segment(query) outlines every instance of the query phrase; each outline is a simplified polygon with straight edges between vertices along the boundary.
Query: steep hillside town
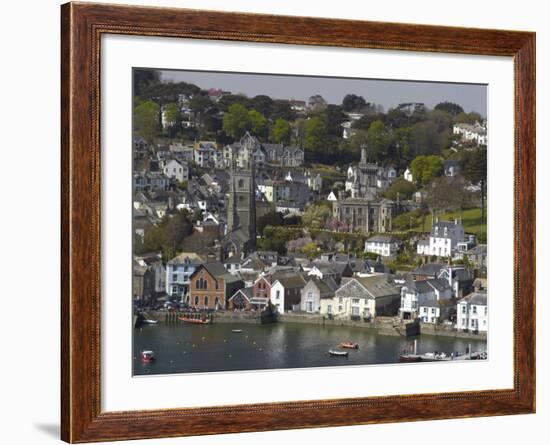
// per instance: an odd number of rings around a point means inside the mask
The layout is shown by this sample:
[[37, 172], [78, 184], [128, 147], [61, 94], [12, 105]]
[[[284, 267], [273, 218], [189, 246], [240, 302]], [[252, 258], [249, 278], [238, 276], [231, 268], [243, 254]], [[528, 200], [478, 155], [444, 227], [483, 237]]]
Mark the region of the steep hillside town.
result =
[[293, 98], [247, 97], [217, 88], [203, 90], [191, 84], [165, 84], [156, 77], [137, 83], [134, 113], [133, 156], [133, 231], [134, 237], [133, 300], [136, 313], [151, 311], [207, 314], [208, 318], [237, 313], [255, 316], [268, 312], [279, 316], [279, 321], [303, 320], [371, 325], [379, 320], [391, 320], [392, 326], [403, 326], [412, 322], [446, 328], [446, 332], [483, 335], [488, 331], [487, 281], [486, 180], [487, 123], [479, 113], [465, 113], [459, 105], [441, 101], [433, 110], [421, 103], [401, 104], [385, 112], [381, 107], [350, 93], [341, 104], [329, 104], [320, 96], [301, 101]]

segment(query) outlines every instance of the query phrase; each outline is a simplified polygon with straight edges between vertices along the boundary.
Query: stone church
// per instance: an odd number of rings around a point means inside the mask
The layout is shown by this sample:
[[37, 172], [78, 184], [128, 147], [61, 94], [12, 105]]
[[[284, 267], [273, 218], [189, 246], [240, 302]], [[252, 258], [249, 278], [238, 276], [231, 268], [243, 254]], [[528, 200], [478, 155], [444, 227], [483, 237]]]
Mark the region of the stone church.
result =
[[233, 155], [230, 167], [229, 192], [227, 204], [227, 229], [226, 234], [222, 241], [222, 255], [223, 259], [229, 258], [237, 255], [241, 258], [254, 250], [256, 242], [256, 201], [255, 168], [255, 161], [252, 151], [248, 151], [248, 156], [244, 157], [239, 153], [239, 160], [236, 154]]

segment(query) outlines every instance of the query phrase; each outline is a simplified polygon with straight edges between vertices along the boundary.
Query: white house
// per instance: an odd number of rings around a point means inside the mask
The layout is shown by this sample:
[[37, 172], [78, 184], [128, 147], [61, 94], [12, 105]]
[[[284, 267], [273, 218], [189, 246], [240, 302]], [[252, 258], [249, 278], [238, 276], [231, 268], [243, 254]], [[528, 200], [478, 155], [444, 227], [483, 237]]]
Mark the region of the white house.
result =
[[301, 300], [301, 292], [307, 282], [301, 274], [291, 274], [279, 278], [274, 282], [272, 283], [270, 291], [270, 300], [278, 313], [283, 313], [299, 309]]
[[190, 281], [190, 277], [195, 271], [198, 266], [205, 262], [200, 256], [195, 253], [189, 252], [183, 252], [166, 263], [166, 293], [170, 296], [176, 296], [180, 298], [182, 302], [188, 293]]
[[365, 277], [355, 277], [348, 280], [343, 280], [342, 284], [336, 291], [333, 298], [321, 298], [321, 314], [337, 318], [348, 318], [355, 319], [362, 318], [368, 320], [378, 315], [383, 316], [392, 316], [396, 314], [399, 308], [400, 302], [400, 291], [387, 274], [380, 274], [375, 276]]
[[429, 239], [419, 241], [417, 245], [417, 252], [419, 255], [423, 255], [443, 257], [452, 257], [459, 242], [464, 240], [464, 229], [461, 223], [456, 220], [453, 222], [442, 221], [436, 220], [432, 227]]
[[427, 323], [434, 324], [441, 321], [449, 320], [449, 319], [456, 307], [454, 300], [450, 299], [440, 299], [442, 300], [433, 299], [431, 300], [427, 300], [420, 304], [418, 314], [419, 317], [423, 323]]
[[467, 330], [473, 332], [487, 332], [488, 328], [488, 315], [487, 296], [486, 292], [477, 291], [470, 294], [458, 301], [457, 306], [457, 321], [456, 328], [460, 330]]
[[335, 195], [334, 191], [331, 191], [327, 197], [327, 201], [334, 202], [338, 201], [337, 200], [336, 193]]
[[301, 291], [300, 310], [310, 313], [319, 313], [321, 309], [321, 299], [332, 298], [338, 286], [334, 279], [330, 278], [323, 280], [316, 278], [310, 278], [307, 283]]
[[179, 162], [173, 159], [165, 163], [163, 171], [166, 176], [170, 178], [175, 178], [178, 182], [187, 181], [189, 177], [189, 170], [187, 164]]
[[410, 281], [406, 282], [401, 289], [401, 306], [399, 310], [399, 314], [402, 319], [406, 319], [414, 320], [420, 316], [420, 307], [425, 305], [426, 302], [433, 300], [451, 299], [452, 295], [451, 289], [446, 280], [442, 279], [428, 279], [430, 280]]
[[365, 252], [372, 253], [385, 257], [394, 256], [397, 252], [401, 243], [399, 240], [390, 236], [377, 235], [370, 238], [365, 241]]

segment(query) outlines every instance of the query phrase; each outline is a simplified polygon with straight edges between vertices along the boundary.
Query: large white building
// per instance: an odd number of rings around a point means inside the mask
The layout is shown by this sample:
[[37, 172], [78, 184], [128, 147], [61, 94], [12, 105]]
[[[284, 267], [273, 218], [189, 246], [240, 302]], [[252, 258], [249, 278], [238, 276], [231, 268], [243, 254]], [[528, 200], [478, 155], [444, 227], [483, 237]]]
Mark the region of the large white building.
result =
[[476, 291], [459, 300], [457, 304], [457, 321], [456, 328], [459, 330], [467, 330], [471, 332], [487, 332], [488, 328], [488, 315], [487, 296], [486, 292]]
[[365, 241], [365, 252], [372, 253], [376, 254], [381, 256], [388, 257], [396, 255], [398, 250], [401, 243], [399, 240], [390, 236], [377, 235], [370, 238]]
[[465, 236], [462, 224], [456, 220], [453, 222], [441, 221], [437, 220], [432, 226], [430, 235], [428, 239], [420, 240], [417, 245], [417, 252], [419, 255], [423, 255], [443, 257], [451, 257], [456, 249], [459, 242], [463, 241]]
[[487, 131], [486, 127], [476, 122], [477, 123], [473, 125], [465, 123], [458, 123], [453, 126], [453, 134], [460, 135], [463, 141], [473, 141], [480, 145], [487, 145], [488, 140], [487, 135]]

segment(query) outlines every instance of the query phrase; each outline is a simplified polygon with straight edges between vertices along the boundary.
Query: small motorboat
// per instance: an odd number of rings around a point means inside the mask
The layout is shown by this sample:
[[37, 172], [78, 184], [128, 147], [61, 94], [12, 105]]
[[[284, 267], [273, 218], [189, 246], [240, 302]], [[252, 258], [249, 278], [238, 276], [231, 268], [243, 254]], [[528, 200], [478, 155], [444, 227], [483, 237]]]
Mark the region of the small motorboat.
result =
[[148, 319], [145, 319], [141, 322], [144, 324], [155, 325], [159, 322], [156, 320]]
[[359, 344], [354, 342], [343, 342], [339, 344], [340, 349], [341, 348], [350, 349], [359, 349]]
[[241, 333], [244, 331], [241, 329], [232, 329], [232, 332], [235, 333]]
[[211, 320], [206, 318], [195, 318], [185, 317], [179, 316], [178, 319], [187, 323], [198, 324], [207, 324], [211, 323]]
[[343, 357], [347, 357], [349, 353], [348, 351], [328, 350], [329, 354], [329, 355]]
[[142, 362], [146, 363], [150, 363], [154, 361], [155, 361], [155, 356], [153, 351], [151, 350], [145, 350], [141, 352], [141, 358]]

